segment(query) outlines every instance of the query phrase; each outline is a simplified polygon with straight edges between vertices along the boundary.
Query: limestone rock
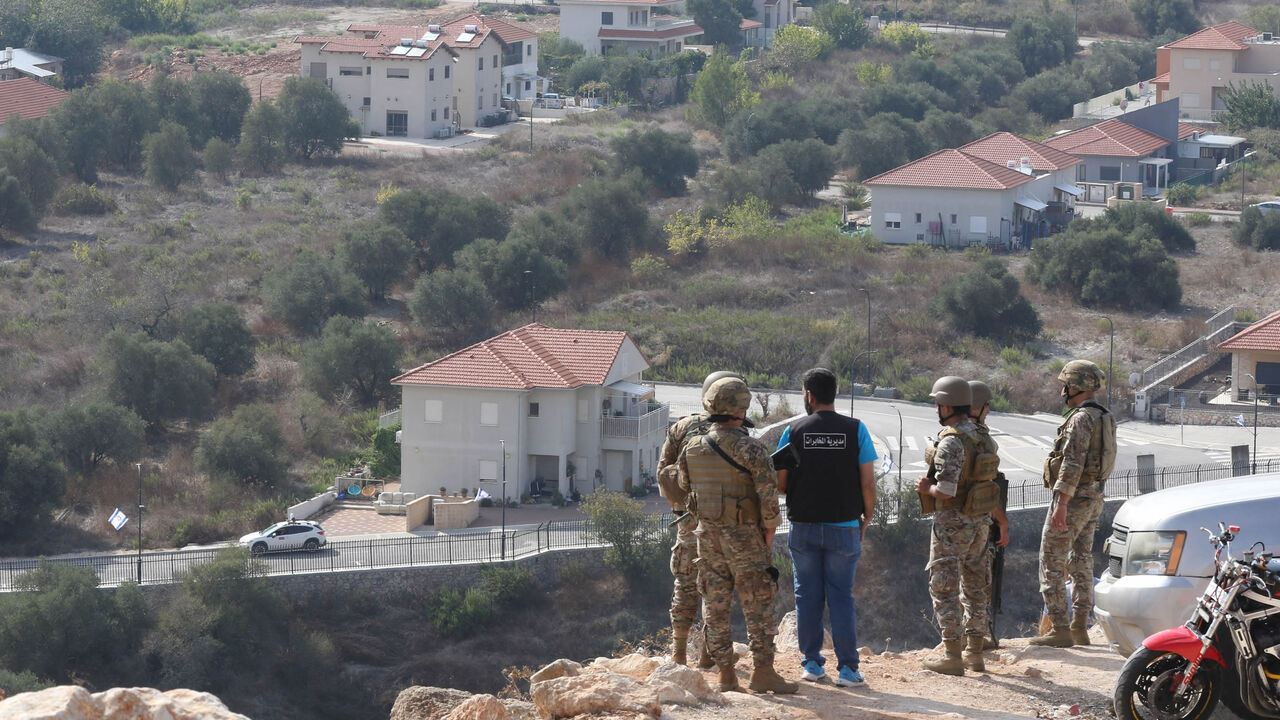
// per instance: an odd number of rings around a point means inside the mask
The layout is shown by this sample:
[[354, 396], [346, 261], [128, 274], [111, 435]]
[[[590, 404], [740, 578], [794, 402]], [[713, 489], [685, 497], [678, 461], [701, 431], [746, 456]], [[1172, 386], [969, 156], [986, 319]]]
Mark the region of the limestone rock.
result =
[[530, 676], [530, 684], [560, 677], [580, 675], [583, 668], [581, 664], [571, 660], [562, 658], [554, 661]]
[[868, 646], [862, 646], [856, 649], [860, 657], [870, 657], [874, 655], [874, 651]]
[[750, 649], [746, 644], [738, 642], [733, 642], [733, 648], [738, 658], [751, 658], [751, 653]]
[[464, 701], [445, 716], [444, 720], [509, 720], [509, 715], [505, 706], [494, 695], [485, 694], [473, 696]]
[[532, 700], [544, 718], [566, 718], [588, 713], [612, 713], [629, 712], [658, 717], [661, 712], [661, 706], [653, 689], [646, 687], [631, 677], [614, 673], [594, 673], [571, 677], [563, 677], [536, 683], [531, 686]]
[[[680, 704], [693, 705], [705, 702], [723, 703], [723, 697], [720, 692], [711, 688], [702, 673], [689, 667], [667, 662], [657, 668], [644, 681], [655, 689], [662, 704]], [[668, 690], [664, 690], [663, 686], [670, 686], [679, 689], [682, 693], [675, 693]]]
[[[795, 651], [799, 649], [796, 622], [795, 611], [793, 610], [784, 615], [778, 624], [778, 631], [775, 637], [775, 648], [779, 651]], [[829, 630], [824, 627], [823, 648], [833, 648], [832, 637]], [[749, 656], [749, 651], [743, 651], [742, 657]], [[735, 648], [739, 646], [736, 642]]]
[[389, 716], [390, 720], [441, 720], [455, 708], [471, 697], [470, 693], [454, 689], [422, 686], [412, 686], [399, 693]]
[[663, 663], [660, 659], [634, 653], [617, 659], [599, 659], [595, 664], [612, 672], [629, 676], [637, 680], [643, 681], [658, 667]]
[[37, 692], [18, 694], [0, 703], [0, 720], [171, 720], [178, 718], [185, 720], [250, 720], [245, 716], [231, 711], [216, 697], [211, 694], [182, 689], [165, 692], [149, 688], [117, 688], [91, 695], [87, 690], [76, 686], [60, 686]]
[[535, 705], [528, 701], [513, 699], [503, 699], [502, 702], [507, 711], [509, 720], [541, 720], [540, 716]]
[[1039, 668], [1033, 667], [1027, 667], [1024, 672], [1027, 677], [1036, 678], [1041, 678], [1043, 674]]

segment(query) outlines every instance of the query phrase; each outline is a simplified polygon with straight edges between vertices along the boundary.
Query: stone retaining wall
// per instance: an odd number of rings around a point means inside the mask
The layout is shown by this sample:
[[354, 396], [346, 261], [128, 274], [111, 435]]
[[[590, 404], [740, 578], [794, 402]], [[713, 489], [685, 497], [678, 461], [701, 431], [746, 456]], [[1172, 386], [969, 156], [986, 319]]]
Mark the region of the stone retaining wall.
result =
[[[1243, 414], [1246, 427], [1252, 427], [1254, 420], [1252, 407], [1246, 409], [1236, 408], [1229, 410], [1211, 410], [1189, 407], [1184, 410], [1175, 405], [1160, 405], [1152, 407], [1152, 420], [1174, 424], [1240, 426], [1236, 418]], [[1280, 414], [1272, 412], [1258, 412], [1257, 417], [1257, 425], [1265, 427], [1280, 427]]]

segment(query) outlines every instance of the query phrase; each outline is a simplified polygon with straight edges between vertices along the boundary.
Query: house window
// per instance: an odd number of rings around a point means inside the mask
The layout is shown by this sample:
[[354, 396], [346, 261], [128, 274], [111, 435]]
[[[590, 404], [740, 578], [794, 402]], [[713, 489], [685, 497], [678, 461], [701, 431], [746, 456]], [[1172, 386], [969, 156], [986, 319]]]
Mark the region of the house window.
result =
[[901, 213], [885, 213], [884, 218], [884, 227], [887, 229], [901, 229]]
[[969, 232], [972, 234], [981, 235], [985, 235], [987, 231], [987, 218], [984, 216], [972, 216], [970, 219], [970, 225]]
[[450, 117], [450, 109], [447, 107], [443, 109], [443, 119], [448, 120]]
[[339, 74], [342, 76], [363, 76], [364, 74], [363, 69], [359, 67], [340, 67]]
[[950, 225], [951, 223], [953, 225], [957, 223], [958, 218], [957, 214], [950, 214]]
[[1199, 108], [1201, 105], [1199, 93], [1182, 92], [1180, 99], [1180, 106], [1187, 108]]
[[498, 60], [498, 56], [499, 55], [495, 54], [492, 57], [492, 67], [496, 69], [499, 67]]
[[426, 400], [425, 405], [425, 422], [430, 423], [442, 423], [442, 414], [443, 404], [441, 400]]
[[1076, 180], [1078, 182], [1085, 182], [1087, 178], [1086, 175], [1086, 165], [1082, 163], [1077, 165]]
[[484, 70], [484, 66], [483, 57], [479, 57], [478, 60], [478, 68], [481, 72], [482, 71]]
[[482, 95], [478, 95], [478, 102], [477, 106], [478, 110], [483, 110], [483, 97]]
[[613, 25], [613, 11], [605, 11], [601, 13], [601, 25], [606, 25], [610, 26]]
[[532, 53], [532, 47], [533, 46], [529, 45], [525, 47], [526, 51], [526, 57], [530, 57]]
[[437, 119], [437, 110], [432, 110], [430, 116], [430, 120], [434, 123]]
[[365, 70], [365, 74], [366, 76], [371, 75], [372, 70], [371, 66], [366, 66]]
[[587, 399], [578, 399], [578, 422], [582, 423], [589, 422], [591, 419], [589, 403]]
[[495, 402], [482, 402], [480, 405], [480, 425], [485, 426], [498, 426], [498, 404]]
[[494, 92], [492, 96], [492, 107], [498, 107], [498, 93]]
[[530, 402], [528, 408], [528, 416], [536, 418], [540, 416], [540, 407], [539, 403], [535, 402]]
[[429, 68], [428, 73], [428, 81], [434, 81], [434, 77], [435, 73], [434, 72], [434, 68]]
[[478, 465], [478, 479], [482, 481], [494, 481], [498, 480], [498, 463], [493, 460], [479, 460]]
[[1102, 181], [1112, 182], [1121, 180], [1120, 166], [1099, 166], [1099, 179]]
[[371, 105], [371, 97], [363, 97], [363, 101], [362, 103], [363, 107], [370, 107]]
[[915, 223], [919, 225], [922, 221], [922, 214], [920, 213], [915, 213]]
[[1201, 147], [1199, 155], [1201, 159], [1212, 159], [1216, 158], [1215, 149], [1210, 147]]
[[408, 68], [388, 68], [386, 72], [386, 77], [389, 79], [406, 79], [410, 77]]
[[395, 111], [388, 111], [386, 115], [386, 136], [391, 137], [400, 137], [407, 136], [407, 112]]
[[449, 80], [451, 71], [451, 66], [447, 65], [444, 68], [444, 78]]
[[512, 84], [507, 82], [506, 87], [505, 94], [509, 97], [512, 93]]
[[1201, 70], [1201, 62], [1199, 58], [1193, 58], [1189, 57], [1183, 59], [1183, 70]]
[[526, 80], [524, 83], [524, 90], [528, 92], [531, 88], [531, 81]]

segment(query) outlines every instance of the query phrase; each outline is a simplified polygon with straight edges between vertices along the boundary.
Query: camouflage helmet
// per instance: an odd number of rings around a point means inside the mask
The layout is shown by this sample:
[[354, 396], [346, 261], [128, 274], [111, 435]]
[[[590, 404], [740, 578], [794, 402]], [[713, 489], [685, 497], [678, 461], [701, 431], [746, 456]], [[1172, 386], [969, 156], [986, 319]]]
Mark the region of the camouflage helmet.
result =
[[971, 405], [971, 392], [969, 384], [965, 379], [957, 376], [945, 376], [936, 380], [929, 395], [939, 406], [959, 407]]
[[1063, 367], [1057, 379], [1071, 390], [1076, 392], [1095, 391], [1101, 388], [1106, 380], [1106, 375], [1097, 364], [1090, 361], [1077, 359], [1069, 362]]
[[735, 378], [746, 381], [740, 374], [730, 371], [721, 370], [713, 372], [707, 375], [702, 384], [702, 393], [704, 394], [708, 391], [712, 384], [719, 380], [726, 378]]
[[970, 388], [971, 398], [971, 406], [975, 411], [980, 409], [991, 401], [992, 397], [992, 391], [985, 382], [977, 380], [972, 380], [967, 382]]
[[710, 415], [722, 415], [737, 418], [745, 418], [751, 402], [751, 394], [744, 381], [736, 377], [727, 377], [714, 381], [703, 395], [703, 407]]

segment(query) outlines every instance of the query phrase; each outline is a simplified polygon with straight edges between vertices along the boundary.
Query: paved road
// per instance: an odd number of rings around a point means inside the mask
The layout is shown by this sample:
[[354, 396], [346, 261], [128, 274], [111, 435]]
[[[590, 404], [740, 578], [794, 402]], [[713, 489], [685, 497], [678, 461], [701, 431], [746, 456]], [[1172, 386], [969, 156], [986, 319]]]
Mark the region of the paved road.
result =
[[[1230, 461], [1230, 446], [1252, 443], [1253, 428], [1214, 426], [1180, 426], [1121, 418], [1117, 435], [1118, 453], [1116, 470], [1135, 468], [1137, 455], [1154, 454], [1156, 467], [1225, 463]], [[854, 414], [866, 422], [881, 455], [889, 454], [902, 469], [904, 480], [924, 472], [923, 452], [940, 428], [933, 405], [862, 397], [854, 399]], [[1061, 418], [1050, 414], [991, 413], [988, 422], [999, 445], [1005, 472], [1013, 485], [1029, 482], [1039, 483], [1044, 459], [1053, 442]], [[657, 383], [656, 399], [671, 406], [673, 418], [700, 410], [699, 387]], [[1259, 459], [1280, 457], [1280, 428], [1258, 428]], [[799, 392], [773, 393], [775, 404], [781, 395], [798, 413], [803, 405]], [[845, 414], [849, 411], [849, 396], [837, 400], [837, 408]]]

